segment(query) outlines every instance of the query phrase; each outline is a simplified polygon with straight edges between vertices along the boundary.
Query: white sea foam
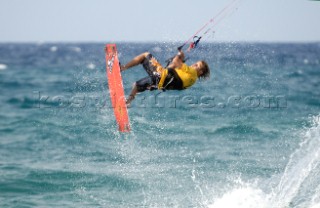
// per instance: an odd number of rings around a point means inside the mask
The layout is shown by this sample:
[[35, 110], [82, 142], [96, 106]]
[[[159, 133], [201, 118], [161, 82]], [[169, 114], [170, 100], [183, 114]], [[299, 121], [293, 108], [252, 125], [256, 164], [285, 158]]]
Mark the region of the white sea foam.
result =
[[262, 190], [251, 187], [249, 185], [245, 185], [247, 186], [241, 188], [237, 188], [225, 194], [219, 199], [214, 202], [214, 204], [210, 205], [209, 208], [221, 208], [225, 207], [240, 208], [270, 208], [270, 204], [268, 200], [268, 195], [265, 194]]
[[6, 64], [0, 64], [0, 70], [6, 70], [8, 68]]
[[95, 69], [96, 66], [94, 65], [96, 64], [90, 63], [88, 65], [87, 63], [87, 68], [92, 70]]
[[320, 184], [319, 184], [313, 197], [312, 198], [311, 202], [312, 206], [312, 208], [320, 208]]
[[57, 46], [54, 46], [50, 47], [50, 49], [51, 52], [55, 52], [59, 49], [58, 48]]
[[70, 47], [70, 51], [71, 50], [78, 53], [81, 52], [81, 48], [79, 47], [73, 46], [75, 47]]
[[[213, 204], [208, 207], [213, 208], [227, 207], [238, 208], [280, 208], [295, 207], [316, 208], [320, 208], [320, 147], [320, 117], [318, 116], [313, 119], [312, 127], [306, 130], [303, 136], [303, 141], [297, 150], [292, 154], [278, 185], [273, 190], [271, 193], [266, 193], [262, 191], [262, 187], [258, 187], [255, 185], [248, 183], [249, 184], [241, 183], [235, 188], [226, 193], [221, 197], [215, 200]], [[236, 182], [234, 183], [238, 184], [240, 183]]]
[[[280, 207], [284, 207], [288, 206], [294, 198], [299, 198], [299, 196], [307, 197], [311, 199], [313, 196], [307, 196], [311, 194], [315, 194], [319, 191], [313, 190], [313, 191], [309, 188], [305, 188], [306, 184], [320, 185], [319, 169], [320, 163], [320, 125], [319, 116], [312, 119], [313, 124], [311, 128], [307, 129], [303, 136], [303, 140], [299, 147], [291, 156], [289, 162], [286, 167], [285, 171], [281, 178], [280, 182], [274, 193], [273, 201], [275, 202], [275, 206]], [[305, 203], [304, 207], [311, 207], [312, 204]]]
[[318, 204], [316, 204], [309, 208], [320, 208], [320, 203]]

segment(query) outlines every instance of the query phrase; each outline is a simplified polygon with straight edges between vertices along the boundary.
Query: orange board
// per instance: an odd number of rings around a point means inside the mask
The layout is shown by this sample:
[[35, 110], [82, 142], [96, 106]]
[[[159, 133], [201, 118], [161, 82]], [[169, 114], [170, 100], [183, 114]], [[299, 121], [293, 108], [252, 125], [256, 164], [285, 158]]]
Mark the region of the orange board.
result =
[[128, 114], [127, 110], [125, 97], [124, 92], [120, 70], [120, 68], [117, 51], [116, 46], [116, 44], [107, 44], [106, 47], [106, 68], [110, 95], [113, 111], [114, 109], [114, 114], [119, 127], [119, 131], [122, 132], [130, 132], [130, 127]]

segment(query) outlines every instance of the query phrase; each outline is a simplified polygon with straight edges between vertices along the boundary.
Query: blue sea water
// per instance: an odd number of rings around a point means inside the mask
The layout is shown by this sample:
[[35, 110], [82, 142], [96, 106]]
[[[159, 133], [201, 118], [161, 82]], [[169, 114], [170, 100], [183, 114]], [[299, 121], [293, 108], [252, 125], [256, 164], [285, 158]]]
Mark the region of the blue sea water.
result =
[[[128, 135], [118, 132], [110, 102], [105, 69], [104, 43], [11, 44], [7, 43], [0, 46], [0, 207], [197, 207], [220, 208], [228, 207], [295, 208], [320, 208], [320, 43], [297, 44], [281, 43], [222, 43], [202, 44], [193, 52], [187, 54], [189, 64], [200, 59], [206, 60], [211, 68], [211, 79], [197, 83], [186, 91], [146, 92], [139, 94], [128, 111], [132, 130]], [[179, 43], [118, 43], [119, 59], [123, 64], [142, 52], [151, 51], [162, 64], [174, 54]], [[122, 73], [124, 87], [127, 96], [134, 81], [146, 76], [142, 67], [138, 66]]]

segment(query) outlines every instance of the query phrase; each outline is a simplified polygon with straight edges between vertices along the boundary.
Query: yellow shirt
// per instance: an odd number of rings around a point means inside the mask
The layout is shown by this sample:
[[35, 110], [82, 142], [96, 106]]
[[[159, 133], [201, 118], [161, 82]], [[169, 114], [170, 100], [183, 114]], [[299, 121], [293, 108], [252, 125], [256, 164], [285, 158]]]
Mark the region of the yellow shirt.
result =
[[[198, 79], [197, 72], [195, 69], [189, 66], [184, 63], [185, 64], [182, 64], [181, 68], [175, 68], [175, 70], [180, 78], [183, 84], [183, 87], [184, 89], [189, 87], [193, 85], [196, 81]], [[158, 88], [160, 89], [162, 88], [166, 77], [168, 73], [168, 71], [169, 70], [165, 69], [163, 70], [162, 70], [160, 82], [159, 81]]]
[[183, 64], [181, 68], [177, 68], [175, 69], [177, 73], [181, 79], [183, 83], [183, 88], [187, 88], [193, 85], [196, 81], [198, 77], [197, 75], [197, 71], [193, 68], [185, 64]]

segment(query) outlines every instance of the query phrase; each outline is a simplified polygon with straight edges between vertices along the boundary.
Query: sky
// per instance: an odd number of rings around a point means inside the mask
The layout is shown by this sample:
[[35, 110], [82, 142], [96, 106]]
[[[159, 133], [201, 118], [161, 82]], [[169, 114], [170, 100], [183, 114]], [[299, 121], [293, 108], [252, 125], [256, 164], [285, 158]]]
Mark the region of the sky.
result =
[[[145, 0], [48, 0], [0, 0], [0, 42], [117, 42], [124, 41], [129, 42], [158, 41], [162, 42], [177, 41], [186, 41], [207, 22], [217, 14], [233, 0], [163, 0], [159, 1]], [[209, 33], [206, 41], [222, 41], [277, 42], [320, 42], [320, 1], [298, 0], [241, 0], [236, 10], [230, 14], [228, 13]]]

